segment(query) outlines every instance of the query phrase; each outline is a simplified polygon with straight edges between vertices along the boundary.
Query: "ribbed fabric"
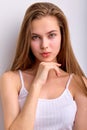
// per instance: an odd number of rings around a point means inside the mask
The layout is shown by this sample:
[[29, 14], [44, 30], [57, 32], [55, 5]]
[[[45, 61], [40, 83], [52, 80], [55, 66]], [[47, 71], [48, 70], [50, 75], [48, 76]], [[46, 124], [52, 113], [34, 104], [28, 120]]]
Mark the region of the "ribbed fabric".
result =
[[[38, 99], [37, 107], [36, 112], [36, 116], [35, 121], [34, 130], [72, 130], [72, 129], [74, 122], [75, 116], [77, 109], [77, 107], [75, 101], [74, 101], [72, 96], [68, 88], [72, 77], [72, 76], [71, 74], [67, 83], [66, 88], [62, 94], [58, 98], [54, 99]], [[24, 84], [23, 77], [21, 71], [19, 71], [19, 73], [21, 81], [22, 86], [19, 94], [19, 103], [21, 110], [23, 106], [27, 96], [28, 92], [25, 87]]]

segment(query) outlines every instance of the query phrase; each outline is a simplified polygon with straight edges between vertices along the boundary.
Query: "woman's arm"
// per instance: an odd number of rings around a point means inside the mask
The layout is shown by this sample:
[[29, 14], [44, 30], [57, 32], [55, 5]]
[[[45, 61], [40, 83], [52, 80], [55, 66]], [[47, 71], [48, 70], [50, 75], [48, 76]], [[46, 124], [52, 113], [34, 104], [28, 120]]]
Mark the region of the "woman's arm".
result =
[[19, 109], [18, 96], [18, 86], [17, 82], [18, 80], [15, 75], [11, 72], [10, 72], [5, 74], [1, 77], [0, 81], [0, 85], [1, 89], [0, 90], [1, 94], [1, 98], [2, 102], [4, 115], [5, 125], [5, 130], [33, 130], [35, 114], [36, 109], [37, 101], [39, 95], [40, 89], [39, 85], [37, 89], [36, 85], [32, 85], [28, 95], [24, 106], [21, 112]]
[[[87, 95], [86, 95], [79, 89], [75, 90], [77, 91], [75, 97], [75, 98], [77, 105], [77, 111], [75, 121], [74, 129], [72, 130], [87, 130]], [[85, 80], [85, 84], [87, 85], [87, 80]], [[77, 87], [78, 89], [78, 86]]]

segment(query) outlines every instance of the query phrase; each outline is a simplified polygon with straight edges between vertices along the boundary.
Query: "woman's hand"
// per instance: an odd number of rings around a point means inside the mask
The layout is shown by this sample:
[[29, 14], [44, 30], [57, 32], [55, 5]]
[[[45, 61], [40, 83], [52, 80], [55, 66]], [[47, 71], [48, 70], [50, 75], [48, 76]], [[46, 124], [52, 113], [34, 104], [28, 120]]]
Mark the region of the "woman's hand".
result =
[[34, 82], [36, 84], [40, 84], [40, 86], [42, 86], [46, 83], [48, 76], [48, 74], [50, 70], [54, 70], [56, 75], [59, 76], [60, 74], [59, 67], [62, 65], [55, 62], [41, 62], [38, 68], [38, 70], [35, 77]]

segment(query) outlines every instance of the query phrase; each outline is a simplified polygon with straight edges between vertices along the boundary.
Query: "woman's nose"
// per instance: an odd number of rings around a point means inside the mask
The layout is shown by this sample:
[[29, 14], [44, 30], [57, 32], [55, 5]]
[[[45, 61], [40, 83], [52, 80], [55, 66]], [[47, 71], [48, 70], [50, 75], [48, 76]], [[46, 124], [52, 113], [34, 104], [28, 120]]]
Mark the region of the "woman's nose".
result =
[[47, 49], [49, 45], [49, 42], [47, 38], [43, 38], [41, 42], [41, 49]]

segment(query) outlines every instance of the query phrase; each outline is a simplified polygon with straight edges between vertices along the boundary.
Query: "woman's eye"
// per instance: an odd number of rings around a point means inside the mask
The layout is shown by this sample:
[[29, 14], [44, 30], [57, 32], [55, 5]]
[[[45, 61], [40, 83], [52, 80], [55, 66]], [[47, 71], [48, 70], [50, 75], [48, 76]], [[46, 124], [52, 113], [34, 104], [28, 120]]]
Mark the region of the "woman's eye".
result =
[[54, 33], [53, 33], [49, 35], [49, 38], [53, 38], [57, 35]]
[[39, 39], [39, 36], [35, 36], [37, 35], [33, 36], [32, 35], [32, 40], [36, 40]]

